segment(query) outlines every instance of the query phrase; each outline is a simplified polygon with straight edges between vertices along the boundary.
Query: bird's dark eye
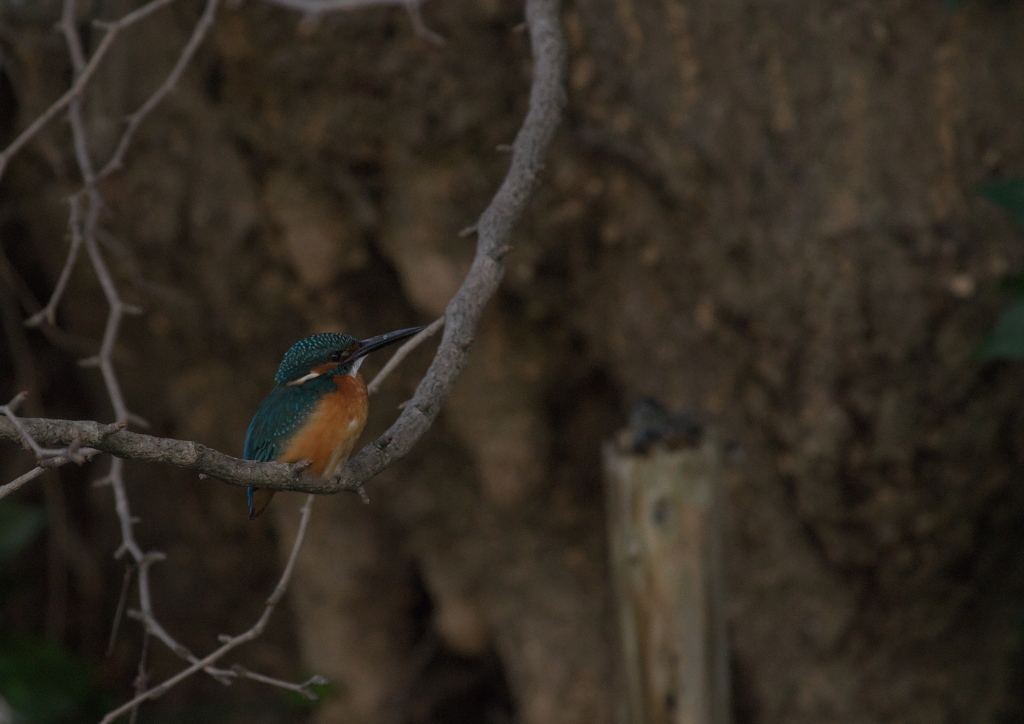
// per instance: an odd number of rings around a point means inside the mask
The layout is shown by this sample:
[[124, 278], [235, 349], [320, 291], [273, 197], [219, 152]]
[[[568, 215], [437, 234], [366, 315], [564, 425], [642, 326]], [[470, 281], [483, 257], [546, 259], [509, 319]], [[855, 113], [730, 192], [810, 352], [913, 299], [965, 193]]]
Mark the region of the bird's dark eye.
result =
[[341, 351], [335, 351], [331, 353], [329, 358], [331, 362], [339, 362], [342, 354]]

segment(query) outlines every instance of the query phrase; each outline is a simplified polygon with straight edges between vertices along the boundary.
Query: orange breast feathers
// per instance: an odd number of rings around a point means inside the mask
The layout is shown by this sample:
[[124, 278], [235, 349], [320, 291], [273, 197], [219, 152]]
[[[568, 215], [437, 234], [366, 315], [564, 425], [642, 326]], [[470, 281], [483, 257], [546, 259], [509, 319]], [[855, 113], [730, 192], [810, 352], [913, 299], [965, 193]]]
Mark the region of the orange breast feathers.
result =
[[333, 377], [336, 389], [321, 398], [307, 421], [277, 459], [284, 462], [296, 462], [306, 459], [313, 461], [308, 473], [318, 476], [331, 477], [348, 458], [365, 425], [368, 411], [368, 396], [365, 382], [359, 374], [354, 376], [346, 374]]

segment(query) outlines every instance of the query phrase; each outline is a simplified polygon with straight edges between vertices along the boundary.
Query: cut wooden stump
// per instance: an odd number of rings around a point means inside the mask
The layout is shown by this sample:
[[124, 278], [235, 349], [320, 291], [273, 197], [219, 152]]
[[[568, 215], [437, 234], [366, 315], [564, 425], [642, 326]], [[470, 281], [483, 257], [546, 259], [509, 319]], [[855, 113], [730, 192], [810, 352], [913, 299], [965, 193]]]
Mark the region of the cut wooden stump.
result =
[[692, 446], [674, 450], [659, 442], [644, 452], [635, 452], [628, 433], [603, 447], [612, 578], [618, 613], [621, 694], [618, 715], [619, 724], [728, 724], [731, 717], [729, 671], [722, 551], [721, 494], [721, 447], [713, 430], [705, 430]]

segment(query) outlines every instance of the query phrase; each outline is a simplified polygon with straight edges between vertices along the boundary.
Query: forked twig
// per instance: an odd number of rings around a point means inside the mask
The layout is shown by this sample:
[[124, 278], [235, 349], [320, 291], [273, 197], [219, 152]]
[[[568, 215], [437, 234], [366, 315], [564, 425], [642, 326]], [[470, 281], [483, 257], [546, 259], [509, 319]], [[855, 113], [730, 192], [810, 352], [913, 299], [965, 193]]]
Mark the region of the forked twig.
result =
[[18, 135], [0, 155], [0, 177], [1, 179], [11, 158], [41, 130], [74, 100], [80, 96], [119, 33], [126, 28], [144, 19], [158, 10], [177, 0], [150, 0], [152, 1], [112, 22], [100, 25], [105, 31], [104, 35], [90, 59], [77, 76], [69, 89]]
[[[150, 567], [164, 556], [156, 551], [144, 552], [137, 542], [123, 474], [123, 459], [157, 461], [180, 465], [235, 484], [326, 493], [344, 490], [361, 491], [364, 482], [406, 454], [432, 423], [463, 367], [481, 312], [501, 281], [511, 233], [538, 183], [545, 155], [564, 106], [565, 47], [559, 26], [559, 0], [525, 0], [534, 60], [529, 111], [512, 147], [511, 164], [505, 180], [474, 227], [479, 237], [473, 266], [442, 318], [401, 347], [369, 386], [371, 393], [413, 348], [444, 325], [444, 335], [434, 360], [412, 399], [390, 429], [351, 460], [338, 480], [323, 480], [304, 473], [304, 466], [238, 460], [194, 443], [138, 434], [124, 429], [126, 423], [137, 419], [127, 408], [112, 360], [123, 316], [139, 311], [123, 300], [100, 251], [97, 237], [103, 201], [96, 184], [120, 167], [140, 123], [173, 88], [212, 24], [220, 0], [208, 0], [179, 58], [165, 80], [131, 116], [114, 152], [97, 174], [91, 157], [81, 101], [83, 92], [120, 32], [175, 1], [153, 0], [112, 22], [94, 24], [104, 32], [92, 55], [87, 57], [75, 27], [75, 0], [65, 0], [61, 24], [75, 76], [70, 88], [0, 152], [0, 178], [14, 155], [66, 108], [84, 187], [70, 198], [70, 250], [49, 302], [28, 323], [52, 322], [83, 246], [110, 308], [99, 353], [82, 363], [99, 367], [117, 422], [113, 424], [17, 417], [10, 405], [0, 417], [0, 439], [26, 442], [36, 455], [38, 467], [0, 488], [0, 498], [42, 474], [44, 468], [91, 457], [101, 451], [115, 455], [105, 482], [111, 484], [122, 537], [117, 556], [129, 555], [138, 575], [139, 608], [128, 614], [142, 621], [147, 632], [190, 663], [183, 671], [142, 692], [104, 717], [105, 724], [155, 698], [194, 672], [204, 670], [223, 684], [241, 676], [311, 695], [318, 678], [294, 685], [240, 668], [218, 669], [213, 665], [230, 650], [259, 636], [288, 585], [315, 498], [307, 497], [293, 549], [279, 582], [256, 623], [241, 635], [222, 638], [222, 646], [200, 659], [172, 637], [158, 622], [151, 602]], [[391, 4], [391, 0], [267, 0], [311, 13], [369, 5]], [[145, 686], [145, 661], [140, 663], [139, 687]], [[413, 11], [419, 3], [393, 0]]]
[[298, 554], [304, 540], [315, 496], [309, 495], [300, 510], [301, 516], [297, 534], [287, 563], [277, 585], [266, 601], [264, 610], [258, 620], [246, 631], [236, 636], [221, 636], [222, 645], [203, 658], [196, 661], [186, 668], [157, 685], [143, 692], [110, 712], [101, 720], [101, 724], [108, 724], [124, 714], [132, 710], [145, 701], [157, 698], [181, 681], [202, 669], [209, 667], [233, 649], [261, 635], [271, 615], [286, 591], [294, 569]]
[[146, 117], [175, 86], [204, 39], [215, 17], [220, 0], [207, 0], [204, 10], [196, 24], [190, 37], [171, 71], [163, 82], [140, 107], [127, 118], [128, 124], [113, 154], [97, 176], [96, 181], [102, 180], [122, 167], [125, 154], [138, 128]]

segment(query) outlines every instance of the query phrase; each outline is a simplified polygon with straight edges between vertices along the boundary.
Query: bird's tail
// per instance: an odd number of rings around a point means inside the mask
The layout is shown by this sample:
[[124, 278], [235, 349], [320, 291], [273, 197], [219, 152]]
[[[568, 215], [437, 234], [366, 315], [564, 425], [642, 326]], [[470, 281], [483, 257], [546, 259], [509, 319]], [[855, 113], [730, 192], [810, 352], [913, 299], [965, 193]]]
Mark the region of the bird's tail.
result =
[[249, 515], [249, 519], [252, 520], [261, 515], [266, 508], [275, 493], [273, 489], [249, 487], [247, 491], [248, 495]]

